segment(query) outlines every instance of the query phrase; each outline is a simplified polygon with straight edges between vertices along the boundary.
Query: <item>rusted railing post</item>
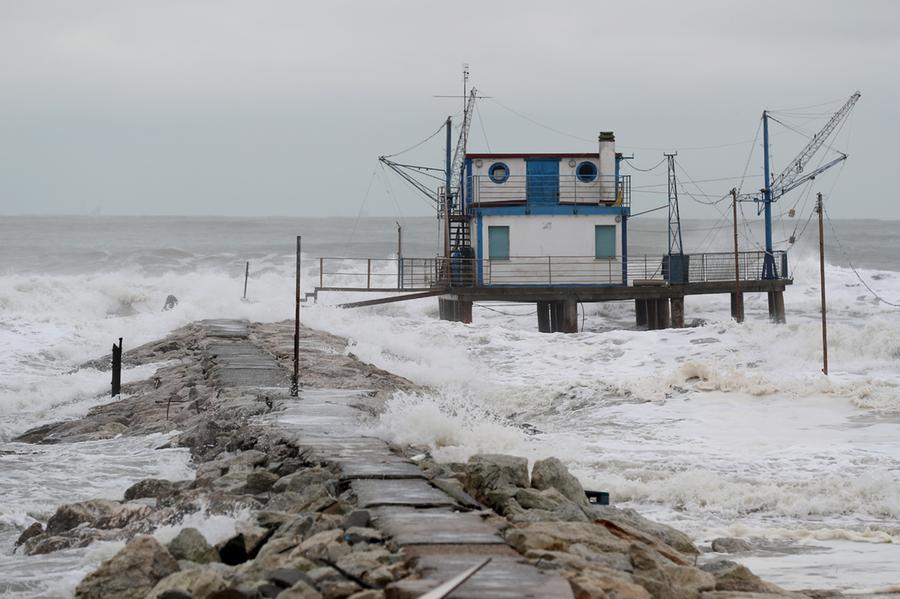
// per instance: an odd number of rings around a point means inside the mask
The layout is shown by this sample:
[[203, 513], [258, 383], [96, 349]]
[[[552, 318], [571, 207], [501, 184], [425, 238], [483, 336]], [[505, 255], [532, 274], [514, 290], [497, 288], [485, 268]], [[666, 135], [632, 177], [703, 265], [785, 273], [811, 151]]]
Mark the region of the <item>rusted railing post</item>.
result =
[[291, 397], [298, 397], [299, 391], [299, 335], [300, 313], [301, 289], [301, 236], [296, 236], [296, 262], [295, 285], [295, 309], [293, 355], [293, 369], [290, 388], [289, 392]]
[[122, 345], [123, 339], [119, 337], [119, 343], [112, 346], [112, 367], [111, 390], [111, 398], [120, 395], [121, 379], [122, 353]]
[[243, 301], [247, 301], [247, 289], [249, 274], [249, 261], [247, 261], [245, 268], [245, 278], [243, 292]]
[[367, 258], [367, 281], [366, 288], [369, 289], [371, 288], [371, 258]]
[[324, 257], [320, 257], [319, 262], [319, 275], [320, 273], [319, 282], [319, 288], [324, 287]]

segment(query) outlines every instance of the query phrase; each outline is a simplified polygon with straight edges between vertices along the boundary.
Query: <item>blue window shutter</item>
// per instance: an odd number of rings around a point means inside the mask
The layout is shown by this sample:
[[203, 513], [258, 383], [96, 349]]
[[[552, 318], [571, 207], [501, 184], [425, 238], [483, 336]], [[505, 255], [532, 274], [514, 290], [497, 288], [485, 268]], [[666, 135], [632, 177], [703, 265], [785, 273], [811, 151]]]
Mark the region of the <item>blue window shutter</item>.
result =
[[489, 258], [499, 260], [508, 260], [510, 256], [509, 253], [509, 226], [488, 226], [488, 235]]
[[595, 225], [595, 258], [614, 258], [616, 255], [616, 227], [613, 225]]

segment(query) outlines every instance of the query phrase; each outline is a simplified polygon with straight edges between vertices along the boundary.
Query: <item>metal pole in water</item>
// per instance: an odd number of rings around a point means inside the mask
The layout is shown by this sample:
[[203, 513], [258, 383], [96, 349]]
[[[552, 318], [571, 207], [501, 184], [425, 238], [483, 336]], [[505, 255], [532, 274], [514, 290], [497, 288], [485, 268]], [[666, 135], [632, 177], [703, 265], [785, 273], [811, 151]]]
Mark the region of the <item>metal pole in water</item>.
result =
[[824, 243], [823, 208], [823, 197], [821, 193], [818, 193], [816, 210], [818, 214], [819, 238], [820, 270], [821, 308], [822, 332], [823, 354], [823, 367], [822, 372], [828, 376], [827, 330], [827, 320], [826, 301], [825, 278]]
[[737, 211], [737, 193], [735, 187], [731, 191], [733, 202], [733, 219], [734, 241], [735, 282], [735, 319], [738, 323], [742, 323], [744, 319], [743, 297], [742, 296], [738, 244]]
[[245, 267], [245, 277], [243, 293], [243, 301], [247, 301], [247, 288], [249, 273], [249, 261], [247, 261]]
[[403, 266], [402, 249], [402, 227], [398, 221], [397, 224], [397, 254], [398, 258], [397, 279], [397, 288], [400, 289], [403, 287], [402, 282]]
[[120, 394], [121, 380], [122, 351], [123, 339], [119, 337], [119, 343], [112, 346], [112, 367], [111, 390], [111, 397], [114, 397]]
[[295, 289], [295, 311], [294, 334], [293, 357], [293, 371], [291, 379], [290, 394], [291, 397], [298, 397], [299, 391], [299, 336], [301, 288], [301, 236], [296, 236], [296, 266]]

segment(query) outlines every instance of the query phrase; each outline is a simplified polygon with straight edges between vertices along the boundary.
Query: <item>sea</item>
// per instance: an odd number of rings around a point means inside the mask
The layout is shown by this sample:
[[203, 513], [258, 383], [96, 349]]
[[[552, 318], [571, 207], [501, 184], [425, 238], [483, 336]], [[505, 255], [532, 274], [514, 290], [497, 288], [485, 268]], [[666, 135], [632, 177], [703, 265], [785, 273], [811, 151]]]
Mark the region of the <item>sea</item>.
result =
[[[788, 255], [793, 282], [785, 294], [787, 324], [770, 324], [765, 295], [746, 294], [746, 322], [731, 321], [728, 296], [696, 296], [685, 299], [686, 329], [637, 330], [632, 303], [581, 304], [577, 334], [539, 334], [533, 304], [476, 303], [473, 324], [441, 322], [434, 297], [354, 310], [335, 306], [359, 295], [326, 293], [300, 313], [304, 324], [348, 338], [347, 352], [422, 385], [427, 391], [395, 394], [382, 415], [365, 427], [394, 441], [429, 446], [438, 460], [461, 461], [480, 451], [562, 459], [587, 489], [609, 492], [613, 503], [684, 530], [703, 548], [718, 536], [752, 539], [755, 550], [733, 557], [767, 579], [790, 589], [819, 588], [869, 592], [900, 592], [900, 308], [897, 221], [839, 220], [826, 222], [829, 375], [823, 375], [817, 224], [806, 217], [778, 224], [778, 240], [796, 237]], [[157, 339], [180, 326], [205, 317], [277, 321], [293, 317], [296, 237], [302, 237], [301, 287], [308, 292], [318, 283], [318, 258], [395, 257], [398, 224], [403, 227], [403, 256], [435, 256], [437, 224], [435, 218], [264, 218], [61, 216], [57, 217], [0, 217], [0, 598], [71, 597], [78, 580], [122, 545], [111, 541], [32, 558], [14, 551], [14, 540], [29, 523], [46, 520], [59, 504], [95, 497], [119, 498], [130, 483], [146, 477], [190, 478], [193, 472], [186, 450], [164, 448], [164, 435], [56, 445], [27, 445], [11, 440], [34, 425], [78, 417], [109, 399], [109, 373], [80, 365], [105, 354], [120, 336], [126, 349]], [[687, 219], [683, 224], [685, 252], [729, 250], [734, 236], [727, 220]], [[629, 220], [630, 254], [661, 255], [666, 247], [666, 221], [649, 215]], [[211, 515], [201, 511], [189, 520], [214, 540], [226, 536], [243, 514]], [[739, 242], [752, 250], [763, 237], [757, 222], [742, 224]], [[155, 364], [124, 370], [126, 382], [151, 376]], [[365, 262], [345, 260], [345, 272], [362, 274]], [[169, 294], [179, 300], [174, 310], [162, 310]], [[163, 540], [175, 529], [157, 531]]]

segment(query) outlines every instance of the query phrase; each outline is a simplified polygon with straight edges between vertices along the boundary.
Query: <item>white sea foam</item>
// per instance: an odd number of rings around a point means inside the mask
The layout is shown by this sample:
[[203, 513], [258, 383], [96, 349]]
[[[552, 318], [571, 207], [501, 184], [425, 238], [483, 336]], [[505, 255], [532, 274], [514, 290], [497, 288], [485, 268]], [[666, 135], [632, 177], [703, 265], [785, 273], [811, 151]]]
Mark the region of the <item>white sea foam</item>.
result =
[[[729, 320], [727, 297], [693, 295], [686, 300], [686, 319], [707, 321], [696, 328], [647, 332], [633, 330], [633, 308], [627, 301], [585, 306], [579, 313], [585, 331], [575, 335], [537, 333], [533, 305], [476, 307], [474, 325], [437, 321], [436, 301], [429, 299], [357, 310], [340, 310], [327, 306], [359, 296], [321, 293], [319, 305], [302, 309], [304, 323], [350, 338], [348, 352], [430, 388], [421, 394], [397, 393], [375, 427], [395, 441], [431, 445], [438, 459], [463, 460], [475, 452], [506, 452], [536, 458], [554, 455], [566, 461], [586, 487], [611, 491], [613, 500], [684, 528], [702, 542], [713, 532], [741, 526], [755, 535], [820, 545], [821, 551], [774, 562], [762, 557], [750, 564], [755, 570], [789, 586], [824, 586], [815, 574], [842, 562], [848, 564], [834, 585], [888, 586], [890, 569], [855, 561], [861, 544], [879, 551], [867, 554], [874, 564], [900, 560], [899, 543], [874, 542], [896, 537], [900, 433], [900, 311], [874, 300], [849, 269], [828, 265], [830, 376], [822, 376], [816, 259], [792, 255], [795, 284], [786, 292], [787, 326], [769, 325], [764, 294], [746, 294], [747, 321], [741, 326]], [[108, 383], [108, 374], [87, 370], [63, 374], [82, 361], [107, 353], [112, 340], [124, 335], [127, 348], [161, 337], [175, 327], [200, 318], [240, 317], [271, 322], [293, 315], [293, 257], [267, 253], [255, 260], [249, 287], [251, 302], [241, 302], [243, 264], [231, 255], [156, 249], [121, 256], [111, 251], [96, 259], [108, 265], [68, 275], [20, 270], [0, 277], [0, 405], [6, 438], [34, 424], [58, 417], [75, 417], [97, 401]], [[885, 298], [900, 300], [900, 272], [867, 270], [860, 271]], [[211, 535], [234, 524], [200, 514], [196, 524]], [[6, 525], [23, 526], [35, 509], [6, 510]], [[306, 291], [318, 282], [315, 263], [302, 272]], [[180, 303], [173, 312], [160, 312], [167, 294], [176, 294]], [[87, 485], [84, 496], [103, 494]], [[344, 282], [363, 280], [361, 271]], [[150, 368], [126, 375], [144, 377]]]

